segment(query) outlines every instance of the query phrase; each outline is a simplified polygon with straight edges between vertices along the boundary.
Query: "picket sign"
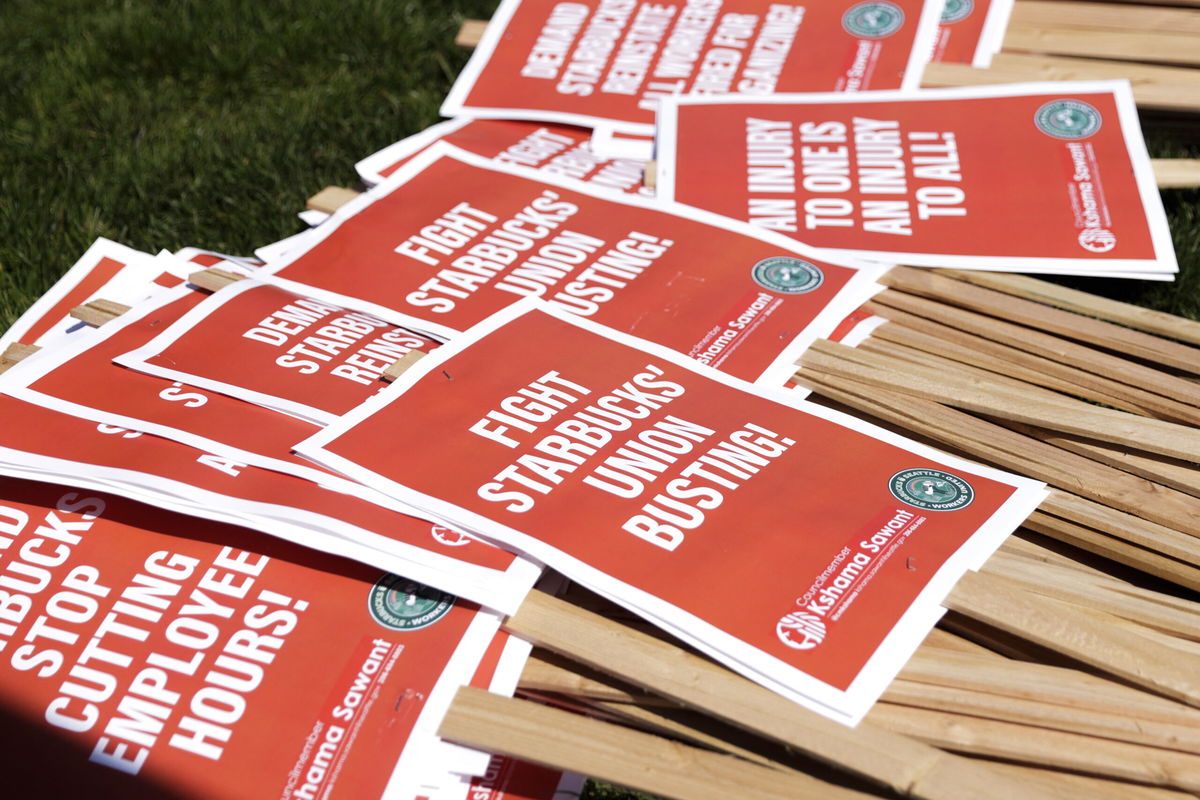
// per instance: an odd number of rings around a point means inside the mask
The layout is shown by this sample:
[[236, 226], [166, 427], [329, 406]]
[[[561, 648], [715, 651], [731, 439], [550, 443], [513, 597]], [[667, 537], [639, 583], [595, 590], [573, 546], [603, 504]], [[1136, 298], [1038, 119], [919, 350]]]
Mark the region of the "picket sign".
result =
[[[1136, 60], [1170, 60], [1144, 58], [1147, 53], [1173, 53], [1188, 64], [1200, 60], [1190, 25], [1197, 24], [1189, 12], [1183, 29], [1169, 27], [1172, 22], [1159, 20], [1155, 24], [1165, 26], [1166, 33], [1157, 33], [1169, 41], [1142, 41], [1141, 36], [1156, 36], [1154, 32], [1116, 35], [1116, 41], [1088, 42], [1090, 38], [1104, 35], [1105, 31], [1060, 31], [1052, 47], [1071, 47], [1073, 34], [1083, 33], [1083, 43], [1073, 42], [1073, 55], [1098, 56], [1093, 58], [1045, 56], [1044, 52], [1068, 55], [1068, 49], [1047, 49], [1037, 53], [1003, 52], [994, 55], [989, 69], [978, 69], [969, 64], [929, 62], [921, 78], [923, 87], [946, 87], [1061, 80], [1066, 81], [1124, 78], [1131, 81], [1139, 107], [1191, 111], [1200, 110], [1200, 97], [1195, 90], [1200, 84], [1200, 75], [1185, 67], [1142, 64]], [[1009, 48], [1034, 49], [1047, 46], [1032, 23], [1021, 23], [1020, 8], [1039, 4], [1018, 1], [1011, 22], [1018, 33], [1004, 42]], [[465, 20], [454, 42], [460, 47], [473, 48], [479, 43], [488, 24], [484, 20]], [[1045, 6], [1118, 6], [1108, 3], [1083, 3], [1068, 0], [1060, 3], [1041, 3]], [[1090, 11], [1082, 8], [1079, 12], [1063, 11], [1074, 19], [1086, 18]], [[1135, 62], [1118, 60], [1122, 51], [1134, 54]], [[1196, 180], [1194, 167], [1188, 165], [1185, 180]], [[1139, 18], [1146, 11], [1138, 7], [1126, 13]], [[1194, 183], [1160, 183], [1160, 186], [1194, 186]], [[1198, 4], [1193, 0], [1177, 0], [1179, 5]]]
[[[1188, 629], [1188, 615], [1141, 605], [1119, 617], [1094, 606], [1125, 609], [1104, 595], [1089, 608], [1070, 602], [1089, 603], [1097, 595], [1056, 574], [1065, 602], [1031, 590], [1030, 583], [993, 572], [967, 574], [952, 592], [944, 605], [1016, 636], [1053, 649], [1149, 690], [1200, 706], [1200, 684], [1191, 676], [1199, 674], [1200, 656], [1184, 657], [1171, 643], [1158, 640], [1152, 631], [1165, 627], [1175, 632]], [[829, 759], [828, 751], [804, 748], [794, 735], [781, 735], [776, 728], [749, 721], [757, 718], [745, 707], [733, 710], [726, 705], [731, 694], [721, 685], [700, 685], [692, 662], [658, 665], [650, 652], [624, 649], [631, 641], [599, 630], [590, 631], [587, 644], [571, 638], [583, 623], [572, 616], [587, 613], [542, 595], [531, 597], [505, 626], [513, 633], [597, 669], [614, 672], [621, 678], [759, 733], [765, 733], [791, 747], [799, 747], [808, 754]], [[1185, 756], [1127, 752], [1136, 745], [1195, 749], [1200, 743], [1183, 728], [1148, 732], [1136, 726], [1136, 743], [1089, 749], [1086, 740], [1041, 760], [1056, 768], [1087, 768], [1124, 778], [1162, 783], [1166, 773], [1166, 784], [1194, 790], [1200, 774]], [[931, 697], [917, 685], [903, 695], [910, 703], [950, 705], [977, 713], [979, 702], [969, 698]], [[1091, 732], [1107, 733], [1129, 727], [1121, 718], [1094, 715], [1085, 722]], [[555, 689], [553, 666], [542, 664], [540, 689]], [[609, 689], [609, 700], [631, 700], [631, 693]], [[1044, 734], [1025, 756], [1034, 758], [1045, 747]], [[595, 687], [596, 681], [574, 681], [574, 689]], [[1017, 732], [1009, 731], [1012, 741], [1030, 743]], [[896, 711], [870, 712], [891, 720]], [[1162, 670], [1149, 667], [1146, 662], [1171, 664]], [[878, 773], [862, 773], [857, 765], [850, 769], [878, 780]], [[998, 746], [990, 755], [1013, 755]], [[620, 637], [632, 636], [630, 628], [623, 628]], [[665, 667], [669, 673], [656, 675], [653, 670]], [[684, 687], [674, 676], [687, 675]], [[1129, 616], [1137, 617], [1139, 622], [1124, 622]], [[1003, 721], [990, 725], [1005, 730]], [[650, 639], [659, 647], [670, 646]]]

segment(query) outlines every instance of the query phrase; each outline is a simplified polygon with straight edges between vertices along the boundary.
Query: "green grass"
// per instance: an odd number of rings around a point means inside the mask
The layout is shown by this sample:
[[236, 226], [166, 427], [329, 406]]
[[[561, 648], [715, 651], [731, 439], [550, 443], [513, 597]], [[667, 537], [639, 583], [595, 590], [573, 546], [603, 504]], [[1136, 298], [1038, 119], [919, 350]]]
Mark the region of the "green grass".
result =
[[[298, 0], [289, 3], [224, 0], [6, 0], [0, 6], [0, 278], [0, 329], [5, 328], [100, 235], [149, 252], [192, 245], [241, 254], [300, 230], [295, 214], [308, 196], [325, 185], [354, 182], [353, 162], [381, 147], [437, 121], [437, 108], [468, 54], [451, 44], [461, 19], [489, 17], [495, 0]], [[1200, 191], [1175, 191], [1165, 195], [1183, 272], [1177, 284], [1075, 279], [1071, 285], [1200, 319]], [[1195, 127], [1188, 125], [1153, 128], [1148, 135], [1155, 155], [1198, 157]], [[634, 797], [620, 790], [592, 786], [591, 800], [615, 800]]]

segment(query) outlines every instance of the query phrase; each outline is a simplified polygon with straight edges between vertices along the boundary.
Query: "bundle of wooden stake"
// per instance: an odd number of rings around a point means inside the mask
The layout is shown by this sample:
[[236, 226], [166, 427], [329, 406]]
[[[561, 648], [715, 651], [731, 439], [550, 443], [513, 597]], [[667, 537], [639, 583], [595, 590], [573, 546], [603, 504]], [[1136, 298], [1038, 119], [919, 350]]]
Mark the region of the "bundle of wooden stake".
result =
[[803, 356], [795, 381], [814, 390], [814, 398], [958, 454], [1044, 480], [1053, 488], [1045, 503], [981, 570], [960, 582], [945, 604], [951, 610], [861, 725], [853, 730], [817, 717], [668, 641], [614, 606], [576, 590], [562, 600], [536, 593], [506, 627], [539, 646], [520, 683], [527, 700], [506, 700], [463, 689], [442, 729], [446, 737], [674, 798], [916, 797], [921, 798], [1181, 798], [1200, 793], [1200, 518], [1200, 324], [1020, 276], [995, 273], [895, 268], [869, 309], [887, 320], [856, 348], [820, 341]]
[[1082, 0], [1016, 0], [1000, 53], [994, 56], [989, 69], [976, 69], [967, 64], [929, 63], [922, 79], [925, 86], [958, 86], [1052, 80], [1130, 79], [1138, 106], [1145, 108], [1194, 112], [1200, 110], [1200, 51], [1196, 38], [1200, 31], [1200, 2], [1196, 0], [1151, 0], [1161, 6], [1140, 2], [1086, 2]]

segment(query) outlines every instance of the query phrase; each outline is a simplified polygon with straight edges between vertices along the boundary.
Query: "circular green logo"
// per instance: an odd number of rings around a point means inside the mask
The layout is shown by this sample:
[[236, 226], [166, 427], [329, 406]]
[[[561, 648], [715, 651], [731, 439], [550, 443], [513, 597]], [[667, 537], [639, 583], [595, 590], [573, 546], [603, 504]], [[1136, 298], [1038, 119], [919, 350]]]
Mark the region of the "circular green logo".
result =
[[1053, 137], [1069, 140], [1083, 139], [1093, 135], [1100, 129], [1102, 122], [1101, 114], [1096, 108], [1082, 101], [1067, 99], [1059, 99], [1044, 104], [1036, 111], [1034, 121], [1039, 130]]
[[974, 498], [974, 490], [965, 480], [944, 471], [929, 469], [909, 469], [897, 473], [889, 480], [889, 489], [895, 498], [915, 507], [932, 511], [954, 511], [968, 506]]
[[419, 583], [393, 574], [387, 574], [380, 578], [371, 589], [368, 598], [368, 608], [373, 618], [384, 627], [394, 630], [414, 630], [429, 626], [448, 613], [455, 600], [454, 596]]
[[821, 285], [824, 279], [823, 272], [814, 264], [792, 257], [779, 256], [765, 259], [755, 264], [752, 269], [752, 279], [766, 289], [785, 294], [798, 294], [813, 291]]
[[950, 24], [955, 23], [967, 18], [971, 14], [974, 9], [974, 4], [973, 0], [947, 0], [942, 16], [940, 20], [941, 24]]
[[842, 24], [845, 30], [855, 36], [866, 38], [882, 38], [893, 34], [902, 27], [905, 17], [903, 10], [898, 6], [885, 0], [871, 0], [873, 1], [860, 3], [847, 10], [843, 16]]

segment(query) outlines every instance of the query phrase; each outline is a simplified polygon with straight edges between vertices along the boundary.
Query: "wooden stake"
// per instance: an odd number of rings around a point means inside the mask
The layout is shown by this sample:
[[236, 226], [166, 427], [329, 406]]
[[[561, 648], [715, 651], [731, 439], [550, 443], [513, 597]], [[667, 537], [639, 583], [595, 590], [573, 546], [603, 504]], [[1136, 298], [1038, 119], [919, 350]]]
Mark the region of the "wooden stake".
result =
[[1177, 459], [1172, 459], [1085, 438], [1056, 433], [1033, 427], [1010, 423], [1008, 427], [1047, 443], [1185, 493], [1200, 497], [1200, 471], [1193, 464]]
[[1003, 49], [1008, 52], [1028, 52], [1113, 60], [1122, 60], [1192, 66], [1200, 65], [1200, 49], [1196, 45], [1195, 34], [1157, 31], [1114, 31], [1073, 28], [1051, 28], [1011, 22], [1004, 34]]
[[1016, 0], [1010, 19], [1010, 25], [1050, 28], [1076, 28], [1117, 31], [1126, 33], [1141, 32], [1152, 32], [1182, 34], [1200, 34], [1200, 12], [1188, 9], [1175, 9], [1128, 5], [1124, 3], [1090, 2], [1071, 0]]
[[385, 369], [381, 376], [381, 380], [390, 383], [394, 381], [409, 368], [426, 355], [425, 351], [411, 350]]
[[1048, 598], [1030, 595], [1021, 585], [993, 575], [966, 573], [945, 600], [946, 607], [1065, 655], [1148, 690], [1193, 705], [1200, 705], [1200, 658], [1186, 658], [1180, 652], [1113, 622], [1116, 618]]
[[202, 289], [212, 292], [216, 292], [228, 285], [243, 280], [246, 276], [216, 268], [208, 268], [203, 270], [191, 273], [188, 277], [188, 282]]
[[483, 35], [488, 24], [488, 20], [464, 20], [455, 38], [455, 45], [462, 48], [468, 49], [472, 49], [477, 46]]
[[126, 312], [131, 308], [130, 306], [100, 298], [96, 298], [83, 305], [75, 307], [69, 312], [69, 316], [79, 320], [93, 327], [99, 327]]
[[994, 56], [989, 69], [977, 69], [966, 64], [934, 62], [927, 65], [922, 76], [922, 85], [927, 87], [970, 86], [1023, 82], [1127, 79], [1131, 81], [1134, 98], [1139, 107], [1166, 110], [1192, 112], [1200, 111], [1200, 98], [1197, 94], [1200, 78], [1196, 70], [1183, 67], [1149, 65], [1129, 62], [1002, 52]]
[[1200, 400], [1194, 383], [1168, 375], [1160, 371], [1061, 338], [970, 311], [894, 290], [886, 290], [875, 295], [870, 304], [872, 308], [894, 308], [914, 316], [938, 320], [940, 324], [1078, 368], [1191, 405], [1200, 405]]
[[1181, 788], [1188, 791], [1200, 790], [1200, 757], [1182, 753], [1041, 728], [930, 710], [880, 703], [868, 715], [869, 721], [893, 731], [918, 738], [932, 745], [950, 750], [1097, 775], [1106, 775], [1148, 784]]
[[898, 677], [907, 681], [963, 689], [1138, 720], [1153, 721], [1164, 725], [1195, 728], [1200, 722], [1200, 712], [1186, 705], [1076, 669], [1023, 661], [964, 653], [935, 652], [921, 648], [915, 653]]
[[[1043, 394], [1016, 390], [1000, 381], [981, 378], [959, 379], [932, 368], [908, 364], [898, 370], [894, 362], [874, 354], [819, 339], [803, 355], [800, 363], [824, 373], [852, 379], [871, 386], [902, 393], [1007, 420], [1012, 420], [1070, 434], [1095, 437], [1102, 440], [1190, 461], [1200, 461], [1200, 429], [1098, 407], [1068, 398], [1054, 399]], [[1200, 509], [1199, 505], [1194, 511], [1196, 530], [1200, 534]]]
[[1200, 425], [1200, 408], [1057, 361], [962, 331], [895, 309], [868, 303], [866, 309], [892, 320], [875, 328], [869, 340], [884, 340], [1003, 374], [1057, 391], [1145, 416]]
[[353, 189], [336, 186], [328, 186], [306, 200], [306, 209], [332, 214], [343, 205], [358, 196], [359, 192]]
[[0, 353], [0, 374], [6, 371], [13, 366], [41, 349], [34, 345], [23, 344], [19, 342], [10, 343], [1, 355]]
[[1049, 769], [988, 760], [992, 769], [1008, 772], [1033, 782], [1045, 779], [1050, 779], [1057, 782], [1046, 790], [1056, 790], [1064, 782], [1069, 784], [1076, 797], [1091, 800], [1193, 800], [1193, 794], [1160, 787], [1153, 787], [1091, 776], [1080, 775]]
[[1101, 583], [1091, 581], [1068, 569], [1016, 559], [997, 552], [981, 570], [988, 575], [997, 575], [1022, 586], [1031, 593], [1053, 598], [1103, 612], [1187, 640], [1200, 641], [1200, 611], [1194, 609], [1186, 610], [1158, 603], [1151, 597], [1138, 594], [1134, 586], [1121, 593]]
[[510, 632], [567, 657], [781, 743], [817, 759], [893, 788], [908, 796], [949, 800], [1004, 799], [1020, 796], [1029, 788], [1012, 784], [1005, 779], [933, 749], [905, 737], [895, 737], [863, 723], [853, 730], [781, 700], [777, 695], [702, 658], [569, 605], [534, 590], [505, 626]]
[[1200, 570], [1188, 563], [1164, 555], [1158, 552], [1053, 515], [1036, 512], [1025, 521], [1023, 526], [1034, 532], [1093, 553], [1194, 591], [1200, 591]]
[[1200, 159], [1152, 159], [1152, 164], [1157, 184], [1160, 189], [1181, 188], [1194, 188], [1200, 185]]
[[1105, 298], [1024, 275], [976, 270], [937, 270], [956, 279], [1034, 301], [1038, 303], [1113, 322], [1135, 329], [1200, 346], [1200, 321], [1193, 320]]
[[1122, 352], [1134, 357], [1200, 375], [1200, 348], [1194, 348], [1111, 323], [1048, 307], [1042, 304], [959, 280], [942, 273], [908, 267], [896, 267], [886, 273], [879, 281], [885, 286], [990, 316], [1092, 345]]
[[1134, 708], [1119, 714], [1099, 712], [1061, 706], [1042, 699], [1028, 700], [1002, 696], [989, 692], [939, 686], [896, 679], [880, 701], [892, 704], [972, 716], [1120, 742], [1199, 755], [1200, 751], [1200, 729], [1190, 725], [1156, 723], [1139, 718]]
[[787, 800], [833, 798], [837, 800], [872, 797], [795, 773], [779, 771], [723, 754], [719, 754], [529, 702], [499, 696], [480, 689], [464, 687], [457, 694], [439, 729], [439, 736], [469, 746], [558, 769], [576, 772], [659, 795], [682, 800], [727, 800], [731, 797], [749, 796], [766, 800]]

